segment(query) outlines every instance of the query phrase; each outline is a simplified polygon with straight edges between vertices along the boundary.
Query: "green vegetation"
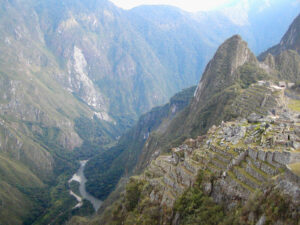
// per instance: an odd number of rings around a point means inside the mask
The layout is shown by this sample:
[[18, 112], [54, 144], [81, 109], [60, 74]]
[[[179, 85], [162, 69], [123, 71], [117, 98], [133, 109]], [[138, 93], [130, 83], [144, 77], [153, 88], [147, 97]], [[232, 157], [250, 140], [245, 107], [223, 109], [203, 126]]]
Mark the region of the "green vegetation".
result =
[[254, 223], [260, 219], [263, 214], [266, 218], [265, 224], [269, 225], [274, 224], [278, 221], [281, 221], [285, 224], [293, 225], [297, 225], [300, 218], [299, 213], [296, 213], [296, 209], [294, 204], [292, 204], [291, 199], [278, 191], [271, 186], [268, 187], [266, 187], [266, 191], [263, 193], [258, 191], [253, 194], [246, 203], [245, 205], [238, 205], [235, 209], [228, 213], [227, 217], [222, 224], [231, 225], [237, 225], [241, 224], [250, 225]]
[[[219, 29], [202, 29], [209, 27], [205, 22], [198, 23], [195, 19], [173, 10], [168, 11], [174, 18], [178, 18], [176, 29], [161, 29], [160, 12], [150, 13], [151, 17], [142, 11], [134, 10], [127, 13], [122, 13], [107, 1], [71, 1], [63, 2], [55, 0], [43, 1], [28, 0], [25, 5], [23, 1], [2, 1], [0, 9], [0, 34], [2, 38], [0, 45], [0, 72], [0, 115], [1, 119], [0, 132], [0, 223], [9, 224], [62, 224], [73, 215], [82, 215], [91, 213], [91, 205], [85, 201], [81, 209], [72, 209], [76, 202], [69, 192], [67, 181], [76, 169], [78, 159], [86, 159], [97, 155], [86, 168], [88, 180], [87, 187], [90, 192], [103, 199], [112, 191], [122, 175], [130, 175], [140, 158], [146, 163], [153, 151], [141, 151], [149, 134], [166, 121], [163, 131], [175, 115], [172, 109], [181, 110], [188, 104], [193, 94], [193, 89], [171, 99], [171, 103], [165, 106], [156, 108], [150, 113], [143, 116], [136, 127], [122, 137], [115, 148], [111, 148], [118, 136], [131, 126], [137, 117], [152, 107], [162, 103], [173, 93], [195, 82], [199, 77], [199, 72], [204, 68], [206, 58], [216, 46], [219, 39], [211, 38], [209, 46], [203, 37], [226, 37], [227, 33], [220, 36]], [[241, 69], [240, 80], [235, 81], [227, 75], [231, 72], [230, 62], [239, 48], [232, 42], [216, 55], [217, 60], [221, 59], [210, 75], [218, 75], [220, 79], [211, 78], [206, 87], [208, 91], [199, 109], [190, 112], [186, 110], [173, 125], [180, 132], [168, 131], [164, 140], [156, 142], [160, 134], [153, 134], [154, 140], [149, 142], [153, 149], [162, 144], [162, 149], [166, 150], [174, 144], [178, 144], [187, 137], [204, 133], [211, 125], [245, 114], [232, 110], [235, 97], [256, 80], [261, 78], [261, 71], [249, 66]], [[139, 184], [134, 184], [128, 188], [127, 204], [129, 213], [126, 224], [158, 224], [159, 206], [150, 204], [148, 199], [142, 197]], [[103, 106], [115, 120], [117, 125], [92, 118], [94, 109], [86, 104], [83, 99], [97, 98], [98, 94], [103, 97]], [[297, 72], [298, 55], [294, 53], [282, 56], [280, 72], [288, 74], [288, 79], [299, 80], [292, 72]], [[73, 53], [76, 46], [83, 54], [78, 58]], [[72, 149], [81, 143], [76, 134], [83, 140], [83, 146]], [[195, 192], [196, 198], [202, 202], [203, 196]], [[96, 95], [91, 97], [88, 92], [95, 89]], [[170, 24], [167, 18], [163, 17], [167, 28]], [[134, 190], [139, 194], [139, 198], [135, 199]], [[86, 82], [81, 82], [87, 78], [84, 73], [91, 79]], [[97, 22], [91, 27], [91, 19]], [[216, 21], [209, 16], [207, 21]], [[71, 189], [79, 188], [72, 184]], [[138, 216], [143, 210], [144, 216]], [[234, 28], [229, 24], [230, 30]]]
[[276, 68], [279, 72], [279, 79], [286, 80], [292, 82], [297, 82], [299, 81], [300, 61], [300, 56], [296, 51], [292, 50], [282, 51], [279, 55], [276, 56]]
[[[291, 198], [281, 192], [271, 183], [264, 187], [264, 192], [258, 191], [253, 191], [246, 202], [236, 201], [236, 205], [231, 207], [229, 211], [225, 205], [215, 203], [212, 198], [203, 193], [203, 184], [209, 182], [214, 183], [215, 179], [213, 175], [205, 170], [201, 170], [198, 174], [197, 180], [195, 184], [184, 192], [176, 201], [173, 210], [150, 201], [149, 196], [153, 189], [147, 182], [136, 178], [132, 177], [126, 187], [126, 191], [122, 197], [108, 208], [101, 217], [102, 224], [119, 225], [124, 224], [129, 225], [133, 224], [140, 225], [157, 225], [165, 223], [171, 223], [176, 215], [179, 224], [186, 225], [196, 225], [200, 224], [207, 225], [251, 225], [256, 224], [261, 217], [265, 215], [266, 223], [264, 224], [271, 225], [281, 220], [282, 224], [296, 225], [300, 218], [300, 214], [297, 211], [297, 206], [293, 203]], [[97, 220], [94, 220], [92, 224], [97, 224]]]
[[[56, 183], [51, 185], [51, 186], [46, 192], [49, 196], [50, 199], [47, 199], [46, 203], [48, 203], [47, 208], [44, 209], [39, 217], [27, 222], [27, 224], [41, 225], [52, 224], [63, 224], [67, 221], [72, 217], [76, 215], [82, 216], [91, 215], [94, 213], [94, 209], [91, 203], [85, 200], [83, 202], [83, 206], [79, 208], [73, 209], [73, 208], [77, 203], [76, 199], [70, 195], [69, 191], [70, 191], [69, 185], [67, 181], [72, 173], [70, 172], [66, 172], [58, 177]], [[71, 185], [72, 190], [76, 193], [79, 192], [73, 189], [76, 187], [78, 191], [78, 185]]]
[[76, 199], [69, 194], [69, 188], [67, 180], [70, 176], [70, 173], [66, 173], [61, 175], [57, 178], [57, 182], [54, 184], [52, 186], [49, 190], [50, 196], [49, 206], [40, 217], [36, 220], [35, 220], [34, 224], [38, 225], [49, 224], [49, 223], [60, 224], [68, 220], [72, 207], [74, 207], [77, 203]]
[[291, 169], [296, 175], [300, 176], [300, 163], [296, 163], [288, 165]]
[[141, 192], [143, 187], [143, 183], [137, 180], [132, 179], [126, 186], [125, 202], [125, 206], [128, 212], [133, 211], [136, 207], [140, 199]]
[[212, 199], [203, 193], [201, 185], [203, 175], [200, 175], [196, 184], [185, 192], [176, 202], [174, 207], [174, 211], [180, 213], [180, 224], [185, 225], [212, 225], [221, 224], [225, 216], [224, 210], [223, 210], [222, 206], [215, 204]]
[[96, 147], [99, 146], [104, 146], [114, 141], [114, 137], [117, 135], [115, 130], [111, 130], [113, 126], [109, 127], [107, 127], [111, 124], [100, 121], [95, 115], [93, 119], [89, 119], [85, 117], [76, 118], [75, 121], [75, 129], [76, 131], [83, 140]]
[[104, 121], [100, 121], [97, 117], [93, 116], [95, 118], [91, 119], [84, 117], [80, 117], [75, 119], [75, 129], [79, 136], [84, 141], [81, 147], [74, 150], [76, 159], [85, 159], [90, 158], [98, 153], [111, 146], [115, 141], [115, 137], [120, 136], [120, 131], [110, 124]]
[[124, 172], [124, 164], [127, 162], [122, 162], [118, 165], [112, 165], [113, 161], [119, 156], [124, 149], [123, 146], [116, 146], [99, 154], [90, 161], [86, 166], [85, 171], [85, 175], [88, 180], [86, 184], [87, 191], [95, 196], [100, 199], [103, 200], [109, 195], [111, 191], [113, 191], [116, 185]]
[[296, 213], [297, 207], [292, 202], [290, 198], [282, 193], [271, 185], [265, 188], [266, 191], [263, 193], [259, 191], [253, 192], [248, 201], [244, 205], [241, 203], [229, 211], [225, 211], [222, 205], [219, 205], [213, 202], [210, 197], [206, 196], [202, 191], [202, 185], [203, 178], [206, 179], [203, 175], [199, 174], [198, 180], [194, 186], [186, 191], [176, 202], [174, 208], [175, 212], [180, 212], [180, 224], [188, 224], [186, 225], [198, 224], [241, 225], [239, 224], [250, 225], [255, 224], [263, 214], [266, 218], [266, 224], [270, 225], [280, 220], [285, 224], [296, 225], [300, 218], [300, 214]]
[[79, 196], [81, 196], [79, 189], [80, 185], [80, 183], [76, 181], [73, 180], [71, 183], [69, 183], [70, 190], [74, 192], [72, 193], [74, 193]]
[[30, 224], [37, 217], [42, 214], [46, 207], [48, 207], [48, 200], [47, 191], [42, 181], [28, 169], [28, 168], [18, 161], [9, 159], [9, 157], [3, 154], [0, 154], [0, 223], [11, 225], [23, 223], [26, 224]]
[[[185, 89], [171, 98], [168, 104], [158, 107], [153, 108], [151, 111], [141, 116], [138, 122], [133, 128], [129, 130], [121, 137], [116, 146], [103, 151], [102, 151], [90, 160], [86, 166], [85, 170], [85, 174], [88, 180], [86, 184], [87, 191], [102, 200], [104, 200], [114, 189], [122, 175], [130, 175], [137, 163], [143, 147], [147, 139], [147, 135], [158, 128], [164, 120], [171, 120], [176, 113], [180, 111], [189, 104], [195, 90], [195, 86], [190, 88]], [[86, 138], [96, 136], [97, 130], [101, 130], [101, 127], [97, 129], [86, 118], [76, 123], [76, 127], [81, 127], [81, 131], [78, 132], [85, 141], [85, 143], [91, 143], [91, 141]], [[176, 112], [172, 112], [172, 107], [176, 106]], [[85, 151], [89, 149], [88, 146]]]
[[270, 79], [270, 75], [269, 75], [262, 69], [253, 64], [247, 63], [242, 66], [239, 69], [238, 74], [239, 72], [240, 84], [243, 89], [248, 88], [251, 84], [255, 83], [260, 80], [268, 80]]
[[288, 107], [292, 110], [299, 112], [300, 112], [300, 100], [290, 100], [288, 104]]
[[[152, 203], [148, 197], [143, 194], [150, 194], [151, 188], [148, 183], [131, 178], [130, 181], [126, 187], [126, 190], [123, 202], [118, 202], [113, 205], [109, 211], [110, 215], [104, 215], [104, 219], [108, 216], [109, 217], [108, 221], [104, 220], [110, 224], [115, 225], [122, 225], [120, 224], [130, 225], [134, 224], [139, 225], [157, 225], [161, 224], [160, 221], [160, 217], [162, 214], [161, 208], [158, 204]], [[125, 211], [121, 208], [124, 203]], [[165, 211], [166, 214], [170, 214], [170, 211]]]
[[70, 214], [68, 220], [72, 217], [75, 216], [83, 216], [87, 217], [88, 216], [92, 216], [95, 212], [95, 211], [92, 204], [87, 200], [84, 199], [83, 201], [83, 205], [79, 208], [73, 209]]

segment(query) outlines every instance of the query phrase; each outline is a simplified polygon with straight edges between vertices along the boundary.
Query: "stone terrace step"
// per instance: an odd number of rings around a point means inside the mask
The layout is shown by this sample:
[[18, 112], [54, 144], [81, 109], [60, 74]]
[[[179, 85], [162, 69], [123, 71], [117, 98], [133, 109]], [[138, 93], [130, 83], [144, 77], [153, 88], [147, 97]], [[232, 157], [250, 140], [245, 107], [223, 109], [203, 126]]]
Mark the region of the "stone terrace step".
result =
[[232, 153], [222, 149], [217, 146], [211, 146], [210, 150], [215, 153], [217, 153], [224, 156], [226, 158], [230, 159], [234, 158], [234, 155]]
[[265, 173], [261, 170], [257, 168], [252, 164], [250, 165], [246, 163], [243, 163], [242, 166], [245, 170], [248, 173], [255, 178], [261, 182], [265, 182], [269, 179], [272, 177], [270, 176], [269, 175]]
[[213, 174], [219, 174], [222, 170], [222, 169], [217, 167], [213, 164], [212, 163], [208, 163], [207, 166], [209, 171]]
[[220, 154], [217, 152], [215, 152], [214, 157], [223, 162], [227, 164], [231, 162], [231, 159], [226, 157], [225, 156]]
[[278, 174], [279, 172], [277, 168], [267, 163], [257, 159], [255, 160], [250, 159], [252, 158], [247, 157], [246, 160], [249, 165], [252, 165], [266, 174], [270, 176], [274, 176]]
[[222, 170], [226, 170], [227, 166], [227, 164], [215, 157], [211, 159], [211, 163], [216, 166]]
[[244, 168], [238, 167], [234, 167], [233, 170], [232, 170], [238, 180], [254, 189], [257, 189], [261, 187], [262, 182], [261, 182], [252, 176], [243, 169]]
[[246, 184], [242, 182], [238, 179], [237, 178], [233, 172], [229, 171], [228, 173], [228, 177], [227, 175], [226, 179], [230, 179], [232, 181], [237, 185], [239, 186], [245, 191], [249, 194], [253, 193], [256, 190]]

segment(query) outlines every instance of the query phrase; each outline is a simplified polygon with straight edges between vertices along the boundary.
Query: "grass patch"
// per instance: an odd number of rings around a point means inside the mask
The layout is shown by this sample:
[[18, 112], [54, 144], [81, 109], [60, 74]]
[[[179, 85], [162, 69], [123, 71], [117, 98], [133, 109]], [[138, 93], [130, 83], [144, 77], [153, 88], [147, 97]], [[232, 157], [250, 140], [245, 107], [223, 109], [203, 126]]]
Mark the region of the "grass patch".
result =
[[297, 175], [300, 176], [300, 162], [292, 164], [291, 165], [290, 163], [289, 168], [291, 168], [292, 172], [293, 172]]
[[300, 112], [300, 100], [290, 100], [288, 106], [288, 108], [294, 111]]

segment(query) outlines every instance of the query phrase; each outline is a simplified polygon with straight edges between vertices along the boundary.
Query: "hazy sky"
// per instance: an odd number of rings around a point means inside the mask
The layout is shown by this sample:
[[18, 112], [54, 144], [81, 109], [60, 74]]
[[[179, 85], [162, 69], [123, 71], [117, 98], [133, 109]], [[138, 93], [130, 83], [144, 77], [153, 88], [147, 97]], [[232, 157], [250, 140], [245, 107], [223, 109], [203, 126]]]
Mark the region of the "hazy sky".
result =
[[110, 0], [113, 2], [118, 6], [123, 8], [125, 9], [129, 9], [139, 5], [148, 4], [163, 4], [176, 6], [185, 10], [193, 12], [197, 11], [201, 11], [205, 10], [205, 11], [219, 8], [227, 5], [238, 0]]

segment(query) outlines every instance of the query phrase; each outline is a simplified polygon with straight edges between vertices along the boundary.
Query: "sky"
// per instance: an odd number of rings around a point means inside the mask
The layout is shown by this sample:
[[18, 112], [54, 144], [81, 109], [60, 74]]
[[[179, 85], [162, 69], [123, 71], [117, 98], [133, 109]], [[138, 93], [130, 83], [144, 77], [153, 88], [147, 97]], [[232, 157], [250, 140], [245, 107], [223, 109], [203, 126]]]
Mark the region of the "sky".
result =
[[129, 9], [140, 5], [150, 4], [151, 5], [155, 4], [166, 5], [171, 5], [176, 6], [184, 10], [192, 12], [213, 10], [224, 7], [231, 4], [233, 2], [238, 1], [236, 0], [111, 0], [114, 4], [120, 7], [125, 9]]

